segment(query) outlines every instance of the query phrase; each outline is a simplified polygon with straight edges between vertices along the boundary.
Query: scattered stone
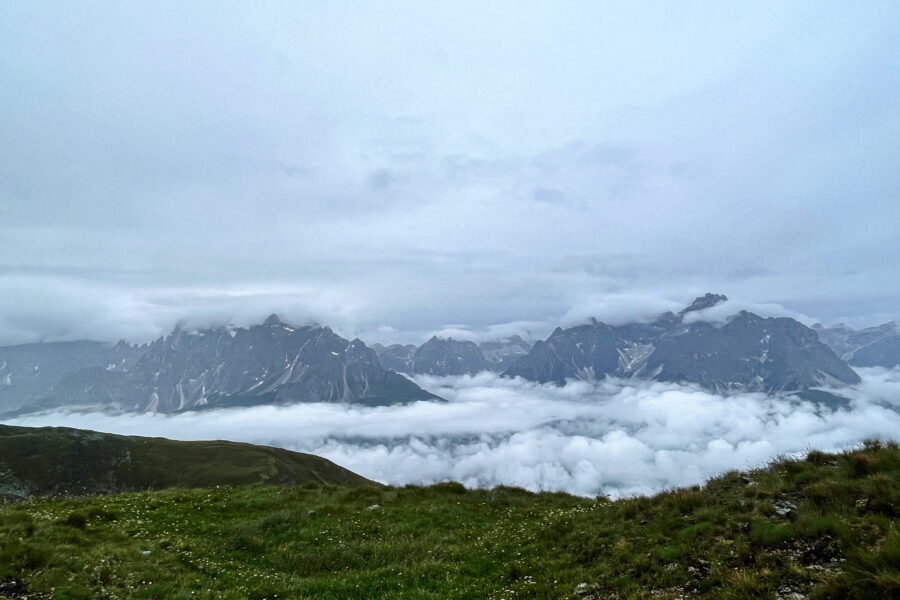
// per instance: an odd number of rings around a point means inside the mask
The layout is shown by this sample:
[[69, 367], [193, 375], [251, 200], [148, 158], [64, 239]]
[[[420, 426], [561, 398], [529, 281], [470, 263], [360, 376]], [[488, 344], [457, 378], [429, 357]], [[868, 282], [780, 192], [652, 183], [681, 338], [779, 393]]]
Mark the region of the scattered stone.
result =
[[27, 592], [27, 588], [23, 581], [12, 578], [8, 578], [0, 582], [0, 592], [7, 592], [20, 593]]
[[801, 562], [805, 564], [817, 564], [826, 563], [840, 556], [840, 550], [837, 542], [831, 535], [825, 535], [814, 542], [802, 544], [800, 558]]
[[691, 578], [684, 586], [684, 591], [690, 592], [691, 594], [698, 593], [703, 580], [709, 576], [710, 569], [710, 565], [709, 561], [698, 558], [690, 561], [690, 563], [687, 567], [687, 571]]
[[582, 582], [575, 587], [575, 593], [581, 596], [585, 596], [591, 593], [591, 589], [588, 583]]
[[310, 510], [306, 513], [310, 516], [312, 516], [316, 514], [316, 511], [312, 510]]
[[50, 599], [50, 595], [43, 593], [29, 591], [27, 584], [23, 581], [12, 577], [7, 578], [0, 580], [0, 598], [5, 598], [11, 600], [41, 600]]
[[151, 551], [149, 550], [145, 550], [141, 551], [141, 553], [143, 556], [147, 556], [151, 555]]
[[[683, 600], [687, 597], [684, 595], [686, 591], [684, 587], [680, 586], [674, 586], [664, 589], [656, 589], [650, 590], [650, 597], [660, 597], [669, 600]], [[614, 597], [618, 599], [618, 596]]]
[[378, 504], [373, 504], [366, 509], [372, 511], [373, 511], [382, 509], [380, 508], [382, 507]]
[[807, 600], [807, 596], [801, 593], [796, 591], [789, 587], [780, 588], [776, 597], [779, 600]]
[[752, 480], [748, 473], [741, 473], [740, 475], [740, 479], [743, 484], [748, 485], [752, 482]]
[[788, 500], [778, 500], [773, 503], [775, 508], [775, 516], [782, 518], [789, 518], [797, 508], [796, 504]]

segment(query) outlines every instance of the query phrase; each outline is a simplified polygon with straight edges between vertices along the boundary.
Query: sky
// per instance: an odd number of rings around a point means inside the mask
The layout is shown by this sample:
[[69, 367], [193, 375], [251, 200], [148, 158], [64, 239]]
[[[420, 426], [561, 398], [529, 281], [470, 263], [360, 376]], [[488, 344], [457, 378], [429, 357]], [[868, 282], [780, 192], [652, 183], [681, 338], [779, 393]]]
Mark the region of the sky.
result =
[[404, 406], [363, 407], [338, 404], [299, 404], [286, 407], [266, 406], [173, 414], [112, 414], [59, 412], [31, 415], [5, 422], [10, 425], [75, 427], [129, 435], [152, 435], [184, 440], [225, 439], [278, 446], [319, 455], [369, 478], [394, 485], [425, 484], [453, 480], [475, 489], [509, 484], [535, 491], [562, 491], [578, 495], [619, 497], [652, 494], [662, 490], [699, 484], [726, 471], [761, 468], [779, 456], [800, 456], [812, 449], [837, 452], [856, 447], [865, 439], [895, 439], [900, 426], [900, 370], [860, 369], [862, 384], [839, 392], [847, 398], [846, 406], [834, 410], [778, 395], [740, 394], [722, 397], [689, 385], [609, 379], [598, 382], [570, 382], [564, 386], [544, 385], [487, 373], [458, 377], [417, 377], [417, 383], [449, 400], [445, 403], [419, 402]]
[[592, 316], [611, 321], [683, 305], [707, 290], [822, 321], [867, 326], [900, 317], [900, 3], [872, 1], [856, 3], [820, 2], [448, 2], [6, 2], [0, 5], [0, 344], [83, 338], [146, 341], [179, 324], [250, 324], [275, 311], [293, 322], [315, 320], [370, 342], [420, 341], [438, 329], [546, 334], [555, 324]]

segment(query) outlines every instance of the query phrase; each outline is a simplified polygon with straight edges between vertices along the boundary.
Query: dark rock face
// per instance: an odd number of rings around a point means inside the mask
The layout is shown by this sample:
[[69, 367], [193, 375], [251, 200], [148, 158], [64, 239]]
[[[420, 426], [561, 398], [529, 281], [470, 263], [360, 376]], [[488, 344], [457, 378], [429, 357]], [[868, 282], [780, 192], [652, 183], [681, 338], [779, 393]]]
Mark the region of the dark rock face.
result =
[[534, 381], [563, 383], [567, 378], [586, 379], [597, 379], [616, 372], [619, 360], [618, 348], [622, 341], [617, 331], [613, 328], [602, 323], [594, 323], [565, 330], [557, 328], [546, 341], [537, 341], [530, 352], [519, 360], [504, 373], [508, 376], [519, 376]]
[[830, 347], [841, 359], [848, 360], [852, 355], [853, 351], [860, 346], [852, 343], [848, 340], [858, 332], [854, 329], [842, 324], [832, 327], [825, 328], [822, 324], [818, 323], [813, 325], [813, 330], [817, 332], [821, 341]]
[[412, 373], [442, 376], [472, 374], [489, 368], [487, 362], [479, 347], [473, 342], [433, 337], [417, 349], [413, 357], [411, 369]]
[[696, 298], [691, 304], [678, 313], [681, 318], [687, 313], [707, 309], [728, 300], [727, 296], [721, 294], [707, 293], [704, 296]]
[[72, 342], [34, 343], [0, 348], [0, 412], [19, 409], [53, 395], [60, 380], [83, 369], [91, 368], [112, 373], [123, 373], [131, 369], [147, 347], [133, 346], [123, 342], [114, 345], [91, 341], [74, 341]]
[[130, 370], [109, 370], [94, 366], [68, 373], [54, 386], [48, 399], [36, 405], [37, 409], [63, 405], [97, 405], [129, 411], [175, 412], [184, 410], [259, 404], [288, 404], [300, 402], [344, 402], [374, 405], [400, 403], [437, 398], [404, 377], [382, 368], [375, 353], [360, 340], [348, 341], [322, 326], [292, 327], [273, 316], [261, 325], [233, 330], [220, 328], [191, 332], [179, 330], [150, 344]]
[[412, 374], [412, 369], [413, 357], [417, 348], [413, 345], [405, 345], [395, 344], [385, 348], [384, 346], [379, 350], [376, 349], [381, 365], [386, 369], [401, 373]]
[[531, 352], [508, 369], [505, 374], [542, 382], [563, 382], [567, 379], [599, 379], [608, 375], [678, 382], [696, 383], [714, 391], [760, 391], [801, 390], [820, 385], [840, 386], [860, 382], [856, 373], [830, 349], [820, 342], [815, 332], [795, 320], [786, 318], [765, 318], [743, 311], [720, 327], [701, 321], [685, 323], [683, 317], [688, 313], [715, 305], [724, 300], [724, 296], [706, 294], [677, 315], [667, 313], [650, 323], [614, 327], [597, 322], [564, 330], [559, 328], [545, 341], [536, 343]]
[[648, 358], [647, 367], [659, 380], [695, 382], [716, 391], [739, 390], [773, 391], [806, 389], [821, 385], [837, 386], [859, 383], [859, 376], [829, 348], [820, 342], [815, 332], [791, 318], [763, 318], [748, 312], [742, 312], [719, 329], [707, 323], [699, 322], [693, 324], [682, 334], [661, 337], [656, 344], [656, 351]]
[[492, 341], [483, 342], [478, 346], [485, 358], [489, 370], [500, 372], [504, 371], [531, 350], [532, 345], [524, 340], [519, 335], [515, 335], [508, 338]]
[[822, 341], [828, 345], [845, 360], [854, 366], [865, 367], [874, 367], [878, 366], [888, 368], [900, 366], [900, 326], [895, 322], [889, 322], [876, 327], [867, 328], [862, 330], [856, 330], [845, 325], [839, 325], [831, 327], [824, 327], [820, 323], [813, 326]]
[[485, 370], [499, 372], [503, 371], [529, 352], [531, 345], [519, 336], [515, 335], [508, 338], [476, 344], [449, 339], [432, 338], [419, 349], [413, 345], [404, 345], [396, 344], [386, 347], [376, 344], [371, 347], [376, 351], [383, 367], [400, 373], [413, 374], [450, 375], [473, 374]]
[[895, 336], [886, 337], [871, 343], [856, 350], [849, 361], [851, 365], [862, 367], [873, 367], [877, 366], [889, 368], [900, 366], [900, 335], [893, 335]]

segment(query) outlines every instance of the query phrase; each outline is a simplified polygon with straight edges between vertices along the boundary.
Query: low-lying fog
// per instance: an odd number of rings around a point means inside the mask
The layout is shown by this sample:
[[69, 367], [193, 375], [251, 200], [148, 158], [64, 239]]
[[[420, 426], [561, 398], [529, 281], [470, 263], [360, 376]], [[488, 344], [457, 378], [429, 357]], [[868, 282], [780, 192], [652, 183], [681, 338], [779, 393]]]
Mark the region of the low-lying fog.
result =
[[859, 369], [863, 384], [841, 392], [850, 402], [836, 409], [791, 398], [749, 394], [722, 397], [685, 385], [613, 380], [594, 383], [573, 382], [561, 387], [500, 378], [487, 372], [473, 377], [417, 377], [418, 384], [450, 401], [445, 404], [421, 402], [406, 406], [365, 408], [331, 404], [310, 404], [285, 407], [266, 406], [169, 415], [118, 415], [58, 412], [16, 419], [8, 424], [69, 426], [123, 434], [158, 436], [184, 440], [223, 439], [272, 445], [320, 455], [367, 477], [395, 485], [456, 480], [470, 487], [491, 487], [501, 484], [521, 486], [533, 490], [559, 490], [581, 495], [605, 494], [613, 497], [652, 493], [666, 488], [696, 484], [727, 470], [761, 466], [778, 455], [802, 452], [809, 449], [841, 450], [867, 438], [900, 439], [900, 370]]

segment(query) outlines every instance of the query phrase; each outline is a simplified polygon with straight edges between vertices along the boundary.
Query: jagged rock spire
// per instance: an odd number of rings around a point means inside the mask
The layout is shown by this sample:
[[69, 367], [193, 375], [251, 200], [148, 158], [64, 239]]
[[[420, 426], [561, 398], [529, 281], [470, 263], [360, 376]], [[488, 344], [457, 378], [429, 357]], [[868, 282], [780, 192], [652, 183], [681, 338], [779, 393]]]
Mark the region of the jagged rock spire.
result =
[[263, 326], [281, 326], [285, 324], [284, 322], [277, 314], [273, 313], [263, 322]]
[[704, 296], [696, 298], [692, 303], [681, 311], [680, 311], [679, 316], [683, 316], [689, 312], [698, 311], [710, 308], [720, 303], [728, 300], [727, 296], [722, 294], [706, 293]]

